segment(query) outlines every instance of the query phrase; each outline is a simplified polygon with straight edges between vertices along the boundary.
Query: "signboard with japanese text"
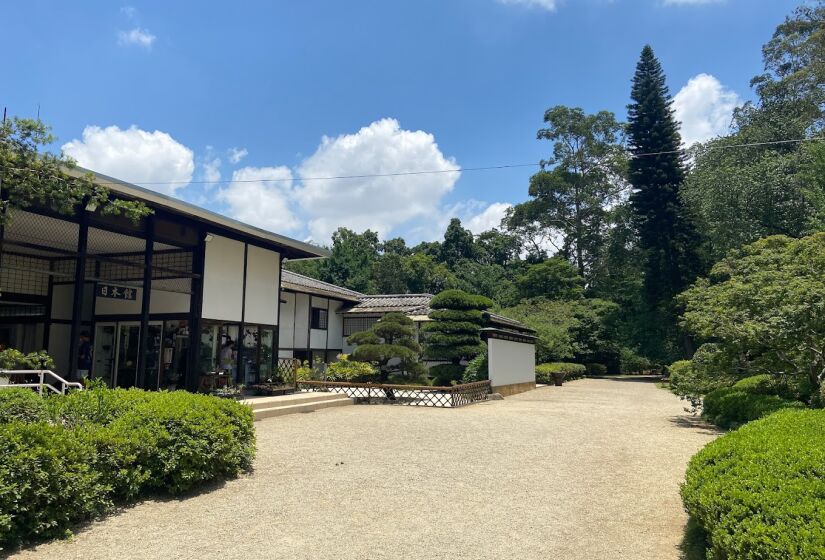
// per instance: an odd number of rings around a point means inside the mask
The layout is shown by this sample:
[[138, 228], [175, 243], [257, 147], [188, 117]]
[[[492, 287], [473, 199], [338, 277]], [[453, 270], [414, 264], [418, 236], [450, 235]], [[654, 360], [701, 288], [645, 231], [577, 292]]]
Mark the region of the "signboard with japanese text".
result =
[[137, 290], [134, 288], [105, 284], [98, 284], [96, 293], [98, 297], [126, 300], [136, 300], [137, 296]]

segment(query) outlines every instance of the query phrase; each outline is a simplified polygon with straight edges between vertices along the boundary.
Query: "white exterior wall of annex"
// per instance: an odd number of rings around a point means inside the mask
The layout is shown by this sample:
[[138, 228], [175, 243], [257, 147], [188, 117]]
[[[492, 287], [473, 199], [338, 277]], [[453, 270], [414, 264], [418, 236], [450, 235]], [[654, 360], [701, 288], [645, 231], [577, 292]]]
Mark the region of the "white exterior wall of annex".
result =
[[[206, 243], [203, 286], [203, 298], [202, 317], [206, 319], [257, 324], [276, 325], [278, 322], [280, 253], [216, 235], [212, 235], [211, 240]], [[246, 284], [244, 294], [244, 279], [246, 275]], [[244, 270], [246, 260], [246, 274]]]
[[535, 383], [535, 345], [531, 343], [518, 342], [498, 339], [492, 337], [487, 340], [489, 361], [489, 378], [492, 386], [497, 387], [530, 383]]
[[296, 294], [291, 292], [281, 292], [281, 298], [282, 302], [280, 303], [281, 309], [280, 313], [279, 336], [279, 357], [284, 358], [289, 358], [293, 357], [294, 341], [295, 332], [294, 325], [296, 309]]

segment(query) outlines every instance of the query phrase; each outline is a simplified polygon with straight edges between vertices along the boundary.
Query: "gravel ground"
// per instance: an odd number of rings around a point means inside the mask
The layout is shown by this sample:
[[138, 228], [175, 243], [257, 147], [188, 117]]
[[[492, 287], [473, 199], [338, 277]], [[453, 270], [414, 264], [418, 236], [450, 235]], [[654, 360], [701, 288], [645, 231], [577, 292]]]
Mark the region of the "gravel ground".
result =
[[561, 388], [547, 387], [502, 400], [451, 410], [380, 406], [351, 406], [264, 420], [257, 424], [259, 450], [254, 473], [186, 499], [144, 502], [82, 529], [70, 541], [54, 542], [18, 554], [13, 558], [108, 559], [360, 559], [408, 558], [431, 559], [679, 559], [685, 518], [677, 491], [689, 457], [716, 435], [690, 419], [679, 400], [648, 381], [626, 380], [578, 380]]

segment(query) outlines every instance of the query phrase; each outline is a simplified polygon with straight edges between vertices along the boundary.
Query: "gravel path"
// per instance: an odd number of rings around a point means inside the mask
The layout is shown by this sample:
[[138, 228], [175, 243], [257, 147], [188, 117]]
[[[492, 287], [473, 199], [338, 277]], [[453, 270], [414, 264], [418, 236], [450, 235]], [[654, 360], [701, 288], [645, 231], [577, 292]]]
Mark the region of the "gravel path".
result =
[[187, 499], [144, 502], [87, 527], [69, 541], [54, 542], [20, 553], [13, 558], [108, 559], [387, 559], [391, 558], [448, 559], [677, 559], [685, 520], [677, 490], [690, 456], [715, 436], [713, 432], [691, 421], [679, 400], [650, 382], [634, 380], [580, 380], [560, 388], [546, 387], [513, 397], [453, 410], [379, 406], [352, 406], [265, 420], [257, 424], [259, 451], [254, 473]]

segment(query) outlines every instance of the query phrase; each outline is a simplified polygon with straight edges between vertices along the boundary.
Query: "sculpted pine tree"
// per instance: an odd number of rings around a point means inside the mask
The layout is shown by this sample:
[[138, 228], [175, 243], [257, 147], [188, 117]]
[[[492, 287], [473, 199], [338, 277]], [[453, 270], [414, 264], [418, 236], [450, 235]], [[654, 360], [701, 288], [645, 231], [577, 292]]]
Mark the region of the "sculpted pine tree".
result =
[[429, 316], [433, 320], [422, 328], [425, 333], [425, 356], [432, 360], [450, 362], [432, 367], [429, 372], [434, 376], [436, 385], [448, 385], [461, 379], [464, 370], [463, 359], [468, 361], [485, 351], [480, 336], [480, 330], [483, 324], [483, 311], [493, 305], [493, 301], [483, 296], [469, 294], [460, 290], [446, 290], [433, 297], [430, 304], [432, 310]]
[[414, 322], [408, 317], [401, 313], [388, 313], [377, 322], [367, 331], [356, 333], [350, 336], [347, 340], [350, 345], [357, 345], [352, 356], [357, 361], [374, 363], [378, 367], [380, 383], [386, 382], [391, 374], [401, 374], [410, 379], [414, 379], [423, 373], [423, 367], [419, 361], [421, 348], [416, 339]]
[[[629, 179], [633, 190], [631, 197], [635, 225], [644, 257], [644, 293], [649, 310], [652, 314], [651, 322], [665, 330], [649, 334], [654, 346], [661, 340], [674, 337], [675, 315], [672, 299], [695, 279], [699, 270], [699, 262], [696, 251], [700, 240], [682, 204], [680, 192], [686, 174], [683, 159], [678, 123], [675, 119], [664, 73], [650, 46], [645, 46], [634, 75], [629, 112], [628, 135], [631, 158], [629, 165]], [[664, 349], [651, 350], [661, 356]]]

